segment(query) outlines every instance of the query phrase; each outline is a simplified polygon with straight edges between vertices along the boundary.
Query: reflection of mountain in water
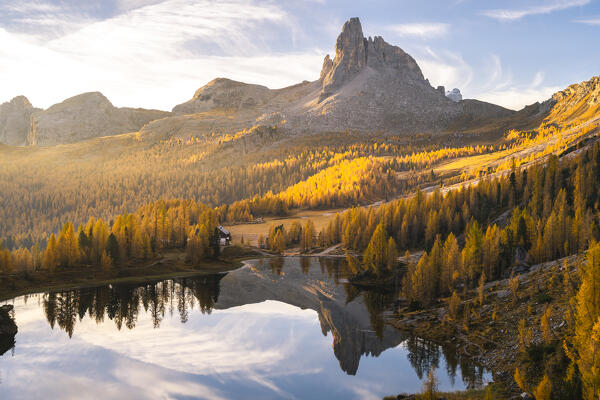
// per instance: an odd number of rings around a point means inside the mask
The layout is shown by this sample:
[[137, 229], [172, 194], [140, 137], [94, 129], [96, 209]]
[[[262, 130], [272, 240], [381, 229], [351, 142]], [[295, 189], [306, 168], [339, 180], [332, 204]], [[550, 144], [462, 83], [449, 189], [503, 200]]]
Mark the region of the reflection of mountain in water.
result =
[[[405, 342], [410, 354], [409, 358], [419, 377], [427, 374], [430, 368], [438, 368], [441, 347], [409, 336], [385, 324], [381, 312], [390, 309], [394, 298], [394, 293], [361, 290], [347, 282], [346, 260], [342, 259], [290, 258], [252, 261], [248, 266], [226, 274], [215, 274], [136, 284], [121, 284], [51, 293], [43, 295], [42, 303], [48, 322], [52, 327], [57, 326], [72, 336], [77, 323], [87, 316], [100, 324], [107, 318], [115, 323], [118, 328], [134, 329], [141, 310], [151, 315], [154, 327], [158, 328], [167, 313], [171, 315], [177, 312], [182, 323], [187, 322], [190, 310], [198, 307], [203, 314], [210, 314], [214, 308], [222, 310], [272, 299], [304, 309], [317, 311], [323, 335], [331, 332], [334, 353], [342, 370], [351, 375], [356, 374], [362, 355], [378, 356], [384, 351]], [[443, 348], [450, 376], [454, 376], [459, 365], [463, 373], [463, 379], [468, 386], [474, 386], [481, 381], [482, 370], [473, 368], [464, 360], [457, 359], [453, 350]]]
[[245, 304], [273, 300], [284, 302], [305, 309], [315, 310], [318, 314], [323, 334], [331, 332], [333, 340], [333, 349], [342, 369], [347, 373], [353, 375], [357, 372], [360, 359], [363, 355], [377, 356], [387, 349], [398, 345], [405, 340], [407, 336], [394, 328], [384, 325], [381, 313], [392, 301], [393, 296], [368, 292], [359, 292], [344, 279], [347, 275], [345, 259], [288, 258], [286, 259], [271, 259], [251, 262], [249, 266], [229, 274], [221, 281], [221, 295], [215, 308], [223, 309]]

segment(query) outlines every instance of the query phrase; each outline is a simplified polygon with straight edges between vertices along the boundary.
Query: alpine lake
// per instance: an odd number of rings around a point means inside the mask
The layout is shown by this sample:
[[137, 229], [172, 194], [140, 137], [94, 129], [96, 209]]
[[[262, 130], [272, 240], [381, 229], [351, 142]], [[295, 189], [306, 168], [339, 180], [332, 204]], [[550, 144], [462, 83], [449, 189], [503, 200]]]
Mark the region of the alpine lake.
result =
[[325, 257], [286, 257], [251, 260], [233, 272], [137, 283], [120, 284], [23, 296], [4, 302], [14, 305], [14, 315], [19, 331], [14, 344], [0, 355], [0, 397], [8, 399], [77, 399], [92, 398], [115, 399], [379, 399], [387, 395], [419, 392], [431, 368], [435, 368], [440, 390], [449, 391], [480, 387], [491, 379], [490, 372], [458, 356], [452, 342], [441, 346], [403, 332], [384, 323], [394, 308], [399, 288], [367, 288], [355, 285], [348, 280], [348, 266], [345, 258]]

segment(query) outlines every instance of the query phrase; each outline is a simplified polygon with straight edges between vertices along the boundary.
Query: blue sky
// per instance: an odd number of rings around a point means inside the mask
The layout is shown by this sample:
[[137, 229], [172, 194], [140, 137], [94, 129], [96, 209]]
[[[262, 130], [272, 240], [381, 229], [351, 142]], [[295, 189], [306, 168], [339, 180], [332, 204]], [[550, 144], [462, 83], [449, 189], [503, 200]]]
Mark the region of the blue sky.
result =
[[324, 55], [331, 52], [344, 21], [353, 16], [359, 16], [366, 36], [378, 35], [413, 55], [433, 85], [461, 88], [464, 97], [485, 100], [515, 109], [550, 96], [555, 91], [600, 74], [600, 0], [524, 0], [520, 1], [436, 0], [408, 1], [274, 0], [112, 0], [89, 2], [74, 0], [1, 0], [0, 10], [0, 102], [24, 93], [37, 107], [46, 107], [81, 92], [102, 91], [115, 105], [167, 109], [190, 98], [196, 89], [216, 77], [226, 77], [276, 88], [307, 80], [317, 80]]

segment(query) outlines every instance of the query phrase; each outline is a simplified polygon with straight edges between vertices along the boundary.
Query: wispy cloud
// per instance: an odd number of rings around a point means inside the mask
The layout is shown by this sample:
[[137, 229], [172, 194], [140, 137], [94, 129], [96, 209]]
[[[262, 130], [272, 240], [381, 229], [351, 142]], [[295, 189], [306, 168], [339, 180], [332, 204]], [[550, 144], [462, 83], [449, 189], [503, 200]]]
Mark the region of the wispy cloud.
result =
[[502, 9], [486, 10], [481, 13], [484, 15], [502, 21], [511, 21], [520, 19], [531, 15], [548, 14], [557, 11], [559, 11], [574, 7], [587, 5], [592, 0], [565, 0], [561, 1], [556, 1], [526, 8], [516, 9]]
[[574, 22], [582, 24], [591, 25], [600, 25], [600, 17], [595, 18], [583, 19], [582, 19], [574, 21]]
[[548, 99], [551, 95], [561, 88], [551, 85], [544, 85], [545, 76], [543, 71], [537, 71], [529, 82], [519, 83], [514, 81], [512, 72], [503, 68], [500, 57], [495, 54], [491, 54], [486, 68], [487, 72], [484, 76], [485, 83], [473, 88], [467, 88], [471, 96], [480, 100], [504, 106], [504, 107], [516, 110], [523, 108], [524, 106]]
[[429, 47], [420, 50], [416, 49], [412, 50], [412, 54], [415, 58], [422, 70], [425, 77], [430, 80], [431, 84], [435, 86], [439, 85], [443, 85], [449, 88], [463, 88], [469, 85], [473, 77], [473, 69], [463, 58], [460, 54], [449, 51], [436, 51]]
[[[117, 106], [135, 106], [168, 109], [190, 97], [197, 88], [216, 77], [223, 77], [276, 87], [286, 86], [307, 79], [317, 79], [324, 52], [317, 49], [301, 52], [273, 50], [273, 43], [289, 40], [298, 28], [293, 17], [275, 3], [238, 0], [219, 1], [201, 0], [165, 0], [161, 2], [139, 1], [121, 2], [124, 7], [133, 9], [103, 20], [87, 20], [71, 15], [69, 19], [62, 16], [65, 11], [30, 16], [57, 30], [68, 24], [78, 23], [77, 29], [71, 29], [50, 40], [28, 30], [17, 31], [0, 28], [0, 83], [3, 98], [25, 93], [37, 107], [46, 107], [67, 97], [86, 91], [100, 90]], [[39, 69], [39, 61], [43, 60], [44, 70]]]
[[396, 33], [401, 36], [408, 36], [424, 38], [436, 37], [443, 36], [447, 34], [449, 30], [449, 24], [443, 23], [409, 23], [405, 24], [400, 24], [389, 26], [388, 30]]

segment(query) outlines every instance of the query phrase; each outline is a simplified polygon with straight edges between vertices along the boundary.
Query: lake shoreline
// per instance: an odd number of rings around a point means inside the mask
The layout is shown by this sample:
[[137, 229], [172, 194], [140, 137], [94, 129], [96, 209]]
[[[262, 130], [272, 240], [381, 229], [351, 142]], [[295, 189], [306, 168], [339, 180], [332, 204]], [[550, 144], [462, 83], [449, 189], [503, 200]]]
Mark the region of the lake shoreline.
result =
[[[464, 316], [453, 318], [449, 316], [447, 303], [449, 299], [442, 299], [438, 304], [416, 311], [409, 311], [407, 307], [401, 307], [392, 315], [388, 315], [387, 322], [398, 329], [405, 330], [436, 343], [454, 342], [459, 353], [490, 371], [493, 377], [495, 393], [503, 398], [513, 398], [524, 392], [515, 383], [513, 375], [523, 355], [519, 347], [519, 321], [526, 314], [526, 326], [535, 326], [538, 316], [542, 314], [546, 304], [551, 304], [553, 309], [552, 322], [552, 331], [559, 337], [568, 329], [562, 317], [569, 306], [569, 300], [560, 286], [549, 288], [550, 297], [544, 300], [539, 297], [539, 290], [547, 285], [560, 271], [561, 265], [568, 265], [572, 274], [576, 273], [574, 267], [577, 257], [570, 257], [533, 266], [519, 277], [519, 288], [516, 295], [511, 294], [508, 279], [486, 283], [483, 306], [478, 304], [478, 295], [475, 289], [463, 295], [461, 307], [471, 309], [473, 313], [465, 327]], [[533, 342], [542, 342], [539, 331], [534, 330]]]
[[50, 292], [86, 288], [119, 283], [137, 283], [151, 280], [177, 278], [229, 272], [242, 267], [247, 260], [264, 257], [260, 254], [246, 248], [234, 248], [217, 259], [213, 260], [207, 260], [197, 265], [192, 266], [182, 261], [183, 252], [177, 251], [166, 252], [159, 257], [145, 263], [112, 267], [110, 270], [104, 270], [98, 267], [80, 267], [50, 272], [42, 270], [33, 272], [20, 272], [9, 275], [0, 276], [0, 302], [5, 302], [17, 297], [43, 292]]

